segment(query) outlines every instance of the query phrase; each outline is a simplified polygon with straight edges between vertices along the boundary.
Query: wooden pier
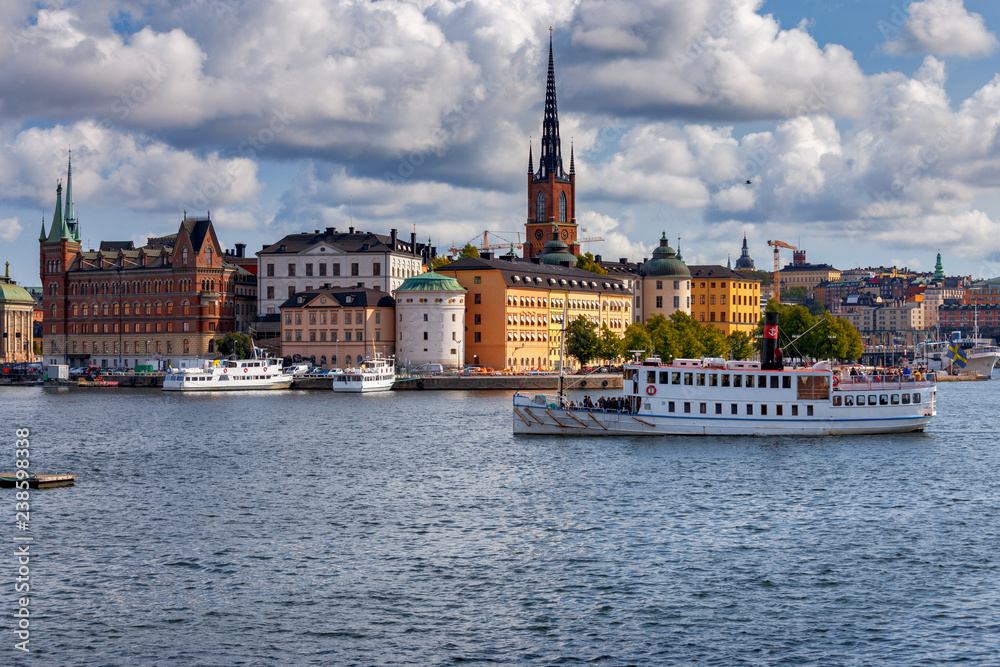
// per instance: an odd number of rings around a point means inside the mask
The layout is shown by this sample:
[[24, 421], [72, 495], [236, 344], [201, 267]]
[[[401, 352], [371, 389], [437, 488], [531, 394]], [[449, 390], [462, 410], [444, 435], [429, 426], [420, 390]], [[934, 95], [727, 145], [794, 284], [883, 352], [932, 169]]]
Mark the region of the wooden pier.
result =
[[41, 489], [68, 486], [73, 486], [78, 475], [72, 474], [63, 474], [59, 475], [47, 474], [32, 474], [23, 480], [18, 480], [16, 473], [4, 472], [0, 474], [0, 487], [5, 488], [12, 488], [19, 481], [27, 481], [30, 489]]

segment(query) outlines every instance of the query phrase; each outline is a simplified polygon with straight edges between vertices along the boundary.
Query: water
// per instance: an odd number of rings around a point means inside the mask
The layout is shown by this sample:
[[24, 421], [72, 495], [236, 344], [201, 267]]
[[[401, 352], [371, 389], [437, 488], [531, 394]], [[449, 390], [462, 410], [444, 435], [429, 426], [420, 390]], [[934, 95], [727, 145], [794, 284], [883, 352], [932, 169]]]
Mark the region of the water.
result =
[[[771, 438], [513, 438], [508, 392], [405, 392], [361, 397], [318, 392], [229, 395], [177, 395], [145, 390], [82, 390], [0, 389], [6, 468], [13, 464], [13, 427], [31, 427], [34, 471], [79, 473], [77, 487], [31, 492], [33, 663], [86, 665], [179, 664], [670, 664], [996, 664], [1000, 658], [997, 413], [1000, 382], [941, 384], [938, 416], [925, 434], [819, 439]], [[5, 609], [14, 610], [13, 491], [2, 490], [4, 549], [0, 569]], [[4, 613], [2, 662], [29, 663], [13, 647], [12, 620]]]

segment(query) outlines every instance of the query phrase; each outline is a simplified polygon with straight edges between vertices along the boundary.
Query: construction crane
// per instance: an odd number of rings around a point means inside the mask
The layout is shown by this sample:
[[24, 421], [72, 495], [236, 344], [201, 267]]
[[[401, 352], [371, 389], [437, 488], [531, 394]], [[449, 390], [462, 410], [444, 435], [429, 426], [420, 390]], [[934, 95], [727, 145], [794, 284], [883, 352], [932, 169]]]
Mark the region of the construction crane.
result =
[[[485, 251], [499, 249], [522, 248], [526, 243], [518, 241], [515, 242], [489, 243], [488, 237], [489, 231], [484, 231], [482, 235], [482, 243], [477, 248], [480, 252]], [[579, 243], [599, 242], [605, 240], [603, 236], [581, 238], [576, 241]], [[452, 253], [459, 253], [464, 249], [453, 246], [448, 250]], [[503, 232], [504, 233], [515, 234], [519, 236], [519, 232]], [[479, 238], [478, 236], [468, 242], [471, 243]], [[493, 232], [495, 234], [499, 235], [501, 232]]]
[[797, 248], [785, 242], [778, 240], [768, 240], [767, 244], [773, 247], [774, 261], [773, 284], [773, 297], [780, 302], [779, 272], [780, 268], [780, 248], [784, 248], [793, 250], [797, 250]]

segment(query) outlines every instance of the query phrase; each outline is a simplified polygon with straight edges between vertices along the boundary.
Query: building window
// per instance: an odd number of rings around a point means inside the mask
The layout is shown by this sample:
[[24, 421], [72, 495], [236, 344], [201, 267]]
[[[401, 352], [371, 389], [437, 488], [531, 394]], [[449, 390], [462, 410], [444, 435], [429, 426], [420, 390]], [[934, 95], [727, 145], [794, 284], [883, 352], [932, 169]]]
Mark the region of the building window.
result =
[[351, 276], [359, 276], [359, 264], [356, 262], [352, 262], [351, 267]]
[[306, 263], [305, 268], [305, 274], [308, 278], [309, 277], [313, 276], [313, 264], [311, 263]]
[[567, 221], [567, 202], [565, 193], [564, 192], [560, 194], [559, 207], [559, 221], [563, 222]]
[[373, 265], [373, 276], [380, 276], [381, 274], [381, 264], [378, 262], [374, 262]]
[[[182, 257], [181, 255], [182, 264], [186, 265], [188, 260], [188, 251], [187, 247], [183, 247], [182, 250]], [[140, 256], [140, 265], [145, 266], [144, 256]]]
[[536, 198], [536, 218], [535, 218], [537, 222], [545, 222], [545, 197], [543, 193], [539, 192]]
[[266, 266], [266, 276], [268, 277], [272, 277], [275, 275], [274, 270], [274, 264], [269, 262]]
[[481, 325], [481, 314], [475, 314], [474, 317], [474, 324], [479, 325]]
[[679, 309], [680, 307], [680, 297], [678, 296], [674, 296], [673, 299], [673, 308], [675, 309]]
[[296, 275], [296, 265], [293, 263], [288, 263], [288, 269], [287, 276], [291, 277], [295, 277]]
[[657, 296], [656, 299], [656, 308], [658, 309], [662, 309], [663, 305], [663, 297], [661, 296]]
[[481, 342], [481, 332], [474, 332], [474, 342], [478, 343]]
[[426, 332], [423, 332], [423, 340], [428, 340], [428, 332], [424, 331]]
[[295, 292], [295, 286], [293, 285], [289, 285], [288, 287], [287, 294], [287, 298], [292, 298]]
[[274, 299], [274, 287], [273, 285], [269, 285], [266, 289], [266, 298], [269, 299]]
[[340, 264], [335, 262], [332, 266], [333, 270], [332, 275], [336, 277], [341, 275]]
[[662, 290], [663, 288], [663, 281], [661, 280], [657, 280], [656, 283], [656, 289], [658, 290]]
[[474, 296], [474, 304], [480, 304], [482, 303], [481, 294], [482, 293], [475, 293]]

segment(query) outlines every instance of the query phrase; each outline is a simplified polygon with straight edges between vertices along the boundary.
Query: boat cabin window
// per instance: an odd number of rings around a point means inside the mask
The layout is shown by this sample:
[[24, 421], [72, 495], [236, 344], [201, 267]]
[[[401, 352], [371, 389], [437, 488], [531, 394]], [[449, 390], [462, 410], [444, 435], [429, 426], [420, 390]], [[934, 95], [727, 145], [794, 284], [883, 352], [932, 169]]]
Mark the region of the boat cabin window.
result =
[[753, 405], [751, 404], [746, 404], [746, 414], [749, 415], [753, 415]]
[[892, 394], [890, 399], [892, 405], [898, 405], [900, 401], [899, 395], [897, 394]]
[[868, 405], [872, 406], [877, 405], [877, 396], [875, 395], [868, 395]]
[[767, 415], [767, 405], [763, 403], [760, 407], [760, 413], [763, 417]]
[[722, 374], [721, 377], [721, 386], [725, 387], [729, 387], [730, 385], [730, 375], [728, 374]]
[[770, 378], [770, 388], [774, 389], [778, 389], [780, 380], [779, 376], [773, 374]]
[[718, 374], [716, 373], [712, 373], [710, 374], [709, 375], [709, 386], [713, 387], [718, 386]]
[[739, 374], [734, 374], [733, 377], [733, 387], [742, 387], [742, 380], [743, 376]]
[[787, 375], [783, 375], [785, 376], [782, 376], [782, 388], [788, 389], [791, 388], [791, 377]]
[[671, 377], [671, 383], [675, 385], [679, 385], [680, 383], [680, 373], [678, 372], [672, 372]]
[[749, 388], [753, 388], [755, 383], [755, 376], [749, 374], [745, 376], [745, 387]]
[[826, 375], [811, 375], [799, 375], [797, 385], [797, 396], [799, 400], [825, 400], [829, 398], [830, 392], [830, 378]]
[[705, 373], [698, 373], [696, 377], [696, 385], [699, 386], [705, 386]]
[[792, 405], [792, 416], [798, 416], [798, 405]]
[[659, 384], [669, 384], [669, 372], [665, 371], [661, 371], [659, 375]]
[[901, 398], [902, 404], [906, 405], [910, 403], [910, 395], [908, 394], [902, 394]]
[[722, 414], [722, 404], [720, 403], [716, 403], [715, 406], [715, 414]]
[[776, 408], [776, 415], [779, 416], [783, 416], [783, 406], [781, 405], [777, 405]]
[[918, 404], [921, 403], [921, 394], [919, 393], [914, 393], [913, 395], [913, 399], [912, 399], [914, 404]]
[[647, 371], [646, 376], [646, 380], [647, 384], [655, 384], [656, 380], [656, 371]]
[[[847, 396], [844, 396], [844, 405], [849, 407], [854, 405], [854, 400], [853, 396], [849, 395], [845, 395]], [[837, 397], [834, 398], [836, 404]]]
[[700, 413], [703, 414], [707, 414], [707, 404], [705, 403], [700, 403]]
[[685, 402], [684, 405], [684, 413], [690, 413], [691, 411], [691, 403], [689, 402]]
[[836, 406], [840, 406], [841, 404], [841, 396], [837, 395], [836, 394], [833, 398], [833, 405]]
[[733, 415], [737, 415], [738, 413], [738, 405], [736, 404], [731, 404], [731, 414]]
[[768, 384], [768, 380], [767, 376], [761, 375], [758, 378], [758, 388], [767, 388]]
[[807, 405], [807, 416], [814, 416], [814, 409], [813, 405]]
[[693, 373], [687, 372], [685, 373], [684, 374], [684, 385], [689, 385], [689, 386], [693, 384]]
[[675, 412], [675, 402], [669, 400], [668, 405], [668, 412], [672, 413]]

